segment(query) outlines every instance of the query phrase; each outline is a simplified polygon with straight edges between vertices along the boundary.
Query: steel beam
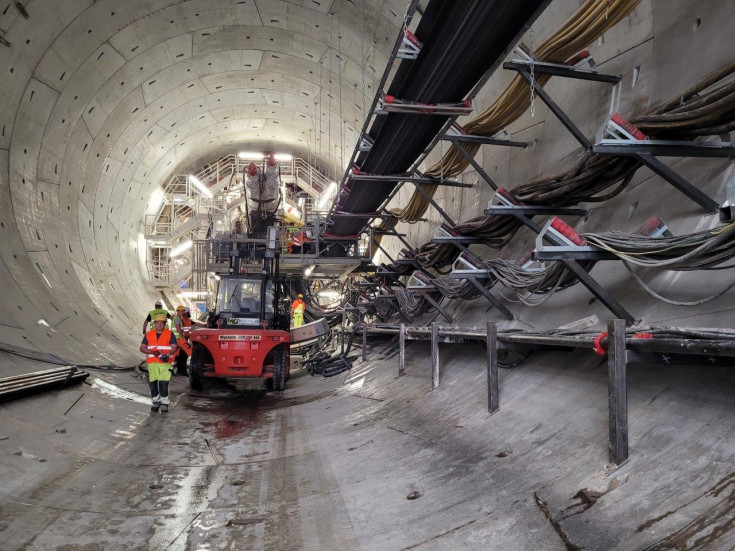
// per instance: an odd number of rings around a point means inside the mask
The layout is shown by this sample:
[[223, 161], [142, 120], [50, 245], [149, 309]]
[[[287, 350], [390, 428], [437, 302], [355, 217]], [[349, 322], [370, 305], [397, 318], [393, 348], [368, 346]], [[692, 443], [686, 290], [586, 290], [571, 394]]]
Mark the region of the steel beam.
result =
[[731, 143], [725, 142], [710, 143], [704, 142], [649, 140], [636, 142], [617, 140], [607, 140], [593, 146], [592, 152], [597, 154], [614, 155], [623, 155], [636, 156], [640, 154], [645, 154], [660, 157], [713, 157], [735, 157], [735, 148]]
[[497, 331], [497, 324], [493, 322], [487, 322], [486, 329], [487, 361], [487, 380], [488, 402], [488, 411], [491, 415], [499, 410], [498, 352]]
[[452, 187], [471, 188], [473, 184], [469, 184], [451, 180], [444, 180], [432, 178], [406, 175], [397, 174], [393, 175], [361, 174], [353, 174], [349, 177], [353, 181], [387, 183], [394, 184], [397, 182], [407, 182], [417, 184], [428, 184], [432, 185]]
[[461, 135], [453, 134], [445, 134], [441, 139], [445, 141], [449, 141], [455, 143], [461, 142], [464, 143], [474, 143], [486, 145], [498, 145], [512, 147], [526, 148], [529, 143], [483, 136], [479, 135], [471, 135], [465, 134]]
[[446, 244], [477, 244], [496, 245], [500, 245], [504, 242], [502, 238], [485, 238], [457, 235], [459, 236], [445, 236], [435, 237], [431, 239], [431, 243]]
[[621, 76], [603, 74], [592, 71], [584, 70], [565, 65], [536, 61], [513, 61], [504, 63], [503, 68], [520, 72], [530, 72], [532, 64], [534, 74], [545, 74], [567, 78], [616, 84], [621, 81]]
[[608, 384], [609, 406], [609, 431], [610, 459], [613, 464], [620, 465], [628, 461], [628, 422], [627, 389], [626, 326], [625, 321], [620, 319], [608, 321]]
[[528, 216], [547, 215], [561, 215], [584, 216], [588, 214], [588, 210], [578, 207], [563, 207], [541, 206], [531, 206], [519, 205], [517, 206], [494, 206], [484, 210], [484, 214], [489, 215], [512, 215], [523, 214]]
[[401, 323], [399, 327], [399, 366], [398, 375], [401, 376], [405, 375], [405, 355], [406, 333], [406, 328], [405, 323]]
[[439, 385], [439, 343], [438, 339], [439, 327], [436, 322], [431, 322], [431, 346], [432, 368], [432, 390], [438, 389]]

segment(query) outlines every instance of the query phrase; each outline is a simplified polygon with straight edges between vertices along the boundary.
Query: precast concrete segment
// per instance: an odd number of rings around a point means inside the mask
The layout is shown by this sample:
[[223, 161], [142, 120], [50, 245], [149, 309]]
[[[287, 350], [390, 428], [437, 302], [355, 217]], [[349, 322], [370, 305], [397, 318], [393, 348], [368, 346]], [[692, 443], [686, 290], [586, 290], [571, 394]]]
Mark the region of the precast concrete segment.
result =
[[[396, 378], [397, 356], [381, 356], [382, 345], [369, 347], [367, 362], [358, 362], [346, 376], [324, 380], [296, 370], [285, 393], [276, 395], [256, 386], [209, 385], [204, 392], [190, 393], [180, 378], [173, 379], [173, 404], [167, 416], [149, 414], [145, 405], [100, 392], [95, 386], [71, 389], [2, 406], [0, 462], [12, 477], [2, 482], [0, 521], [5, 542], [12, 548], [41, 549], [72, 544], [112, 548], [184, 548], [228, 546], [336, 549], [464, 548], [469, 549], [566, 549], [553, 521], [574, 545], [590, 549], [642, 549], [659, 541], [702, 542], [714, 549], [733, 546], [731, 448], [733, 371], [725, 367], [630, 365], [631, 461], [618, 469], [607, 462], [607, 379], [605, 367], [588, 351], [537, 354], [515, 370], [500, 370], [501, 409], [490, 416], [484, 391], [486, 368], [482, 345], [454, 346], [443, 363], [441, 387], [431, 391], [430, 346], [419, 342], [412, 344], [405, 376]], [[93, 374], [131, 393], [145, 390], [145, 382], [129, 372]], [[41, 403], [47, 415], [34, 414]], [[547, 519], [536, 499], [550, 512]]]
[[341, 164], [340, 137], [344, 133], [347, 151], [363, 116], [363, 66], [366, 72], [366, 95], [373, 96], [375, 76], [381, 71], [403, 16], [403, 1], [360, 2], [198, 1], [127, 2], [71, 0], [61, 3], [35, 0], [23, 3], [27, 20], [14, 5], [2, 6], [0, 28], [9, 44], [0, 55], [0, 160], [0, 178], [7, 201], [3, 201], [2, 230], [10, 233], [0, 254], [8, 270], [0, 284], [9, 291], [4, 300], [6, 307], [29, 314], [22, 321], [9, 323], [0, 340], [22, 346], [13, 331], [28, 331], [24, 337], [43, 349], [63, 351], [71, 361], [133, 363], [139, 319], [149, 308], [154, 296], [145, 283], [148, 276], [140, 259], [145, 257], [140, 220], [160, 206], [157, 189], [175, 170], [237, 150], [243, 143], [273, 148], [274, 144], [304, 154], [311, 152], [335, 167]]

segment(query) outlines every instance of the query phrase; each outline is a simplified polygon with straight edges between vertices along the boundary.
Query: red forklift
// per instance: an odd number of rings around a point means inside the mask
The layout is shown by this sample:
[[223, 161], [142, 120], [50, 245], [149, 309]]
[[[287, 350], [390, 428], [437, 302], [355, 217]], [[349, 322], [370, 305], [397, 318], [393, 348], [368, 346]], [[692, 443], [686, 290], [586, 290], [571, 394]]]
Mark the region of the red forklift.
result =
[[230, 256], [229, 272], [219, 276], [214, 308], [210, 310], [207, 327], [191, 332], [192, 350], [189, 379], [191, 389], [202, 390], [205, 378], [265, 378], [269, 390], [283, 391], [290, 374], [290, 314], [280, 296], [281, 286], [278, 281], [279, 267], [279, 253], [274, 246], [266, 247], [265, 240], [245, 239], [214, 244], [227, 247], [225, 254]]

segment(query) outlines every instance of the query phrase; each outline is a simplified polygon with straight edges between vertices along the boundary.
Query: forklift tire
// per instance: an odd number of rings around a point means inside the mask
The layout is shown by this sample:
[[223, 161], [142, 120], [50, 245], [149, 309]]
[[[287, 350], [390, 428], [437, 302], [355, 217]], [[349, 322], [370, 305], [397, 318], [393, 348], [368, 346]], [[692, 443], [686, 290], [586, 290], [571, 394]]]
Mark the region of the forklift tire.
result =
[[286, 379], [285, 375], [286, 369], [286, 351], [283, 349], [277, 349], [274, 353], [274, 372], [272, 380], [271, 378], [273, 390], [278, 391], [283, 391], [285, 388]]
[[187, 376], [187, 368], [186, 366], [188, 357], [181, 349], [177, 355], [176, 355], [175, 359], [176, 375]]
[[203, 390], [203, 374], [205, 354], [204, 348], [200, 345], [194, 347], [191, 358], [189, 373], [189, 385], [192, 390]]

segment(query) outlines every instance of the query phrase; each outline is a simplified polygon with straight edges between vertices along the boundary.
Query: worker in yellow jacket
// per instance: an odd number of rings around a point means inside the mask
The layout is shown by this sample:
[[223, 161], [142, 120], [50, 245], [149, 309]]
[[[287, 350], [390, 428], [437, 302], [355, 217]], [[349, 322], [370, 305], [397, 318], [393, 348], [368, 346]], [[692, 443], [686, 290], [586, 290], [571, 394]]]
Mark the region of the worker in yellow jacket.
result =
[[303, 294], [298, 294], [297, 299], [293, 301], [291, 308], [292, 314], [292, 327], [300, 327], [303, 323], [304, 314], [305, 308], [305, 304], [303, 300]]

